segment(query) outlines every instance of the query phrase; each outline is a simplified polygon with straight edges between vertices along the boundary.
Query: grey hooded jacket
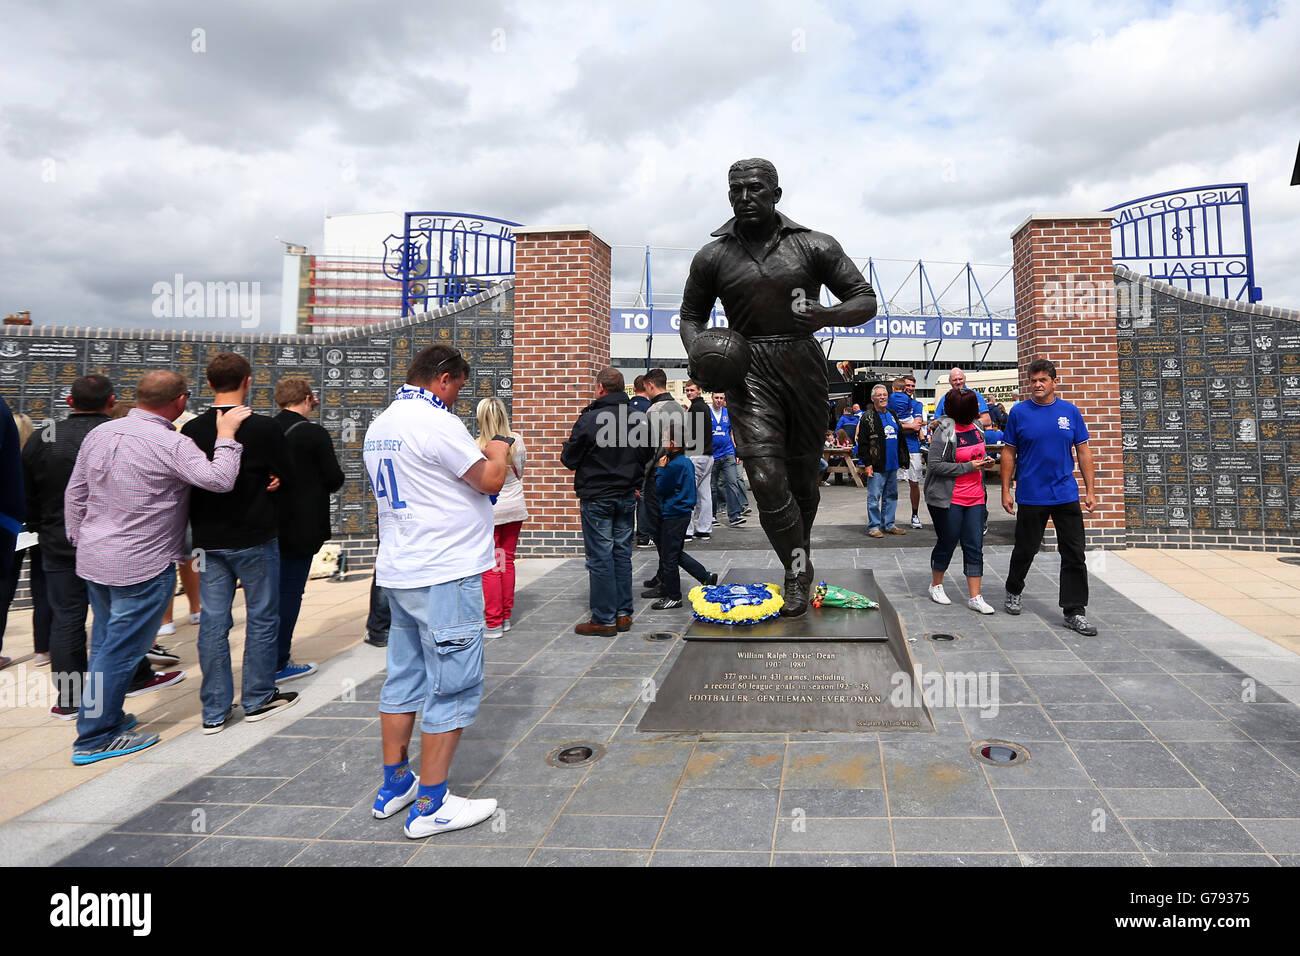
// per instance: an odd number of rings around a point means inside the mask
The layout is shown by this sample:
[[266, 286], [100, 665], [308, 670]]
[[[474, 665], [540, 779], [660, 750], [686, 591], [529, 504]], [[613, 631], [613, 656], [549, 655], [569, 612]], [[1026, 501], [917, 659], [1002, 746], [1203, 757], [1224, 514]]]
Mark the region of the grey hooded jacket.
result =
[[[924, 495], [927, 507], [950, 508], [956, 478], [961, 475], [968, 474], [976, 470], [973, 462], [956, 463], [955, 458], [955, 422], [947, 415], [935, 420], [931, 425], [931, 437], [923, 485]], [[975, 426], [983, 439], [984, 432], [977, 420]]]

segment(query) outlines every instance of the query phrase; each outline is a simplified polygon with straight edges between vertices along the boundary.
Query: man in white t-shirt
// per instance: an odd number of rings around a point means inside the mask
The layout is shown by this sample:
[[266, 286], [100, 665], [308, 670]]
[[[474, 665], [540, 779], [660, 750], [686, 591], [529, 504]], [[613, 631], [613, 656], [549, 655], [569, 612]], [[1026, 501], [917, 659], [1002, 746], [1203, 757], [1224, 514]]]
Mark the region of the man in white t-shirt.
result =
[[[376, 563], [376, 583], [387, 592], [391, 610], [386, 677], [380, 701], [384, 778], [372, 813], [383, 820], [411, 804], [404, 831], [410, 839], [473, 826], [494, 814], [497, 800], [470, 800], [447, 792], [447, 773], [463, 728], [474, 722], [482, 694], [484, 607], [482, 573], [494, 566], [492, 497], [503, 487], [510, 441], [493, 439], [482, 452], [451, 410], [471, 369], [457, 350], [435, 345], [418, 353], [395, 400], [368, 428], [363, 447], [365, 464], [377, 504], [380, 543]], [[412, 775], [408, 766], [408, 749], [417, 711], [423, 711], [420, 776]]]

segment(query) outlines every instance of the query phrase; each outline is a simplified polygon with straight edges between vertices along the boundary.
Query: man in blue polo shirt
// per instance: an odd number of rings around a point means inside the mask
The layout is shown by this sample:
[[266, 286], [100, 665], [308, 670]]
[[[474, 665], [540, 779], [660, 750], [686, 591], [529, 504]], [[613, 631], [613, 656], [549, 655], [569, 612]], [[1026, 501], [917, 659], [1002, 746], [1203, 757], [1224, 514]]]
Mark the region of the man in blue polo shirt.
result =
[[[983, 395], [978, 390], [972, 389], [977, 397], [980, 425], [987, 430], [992, 424], [988, 403]], [[950, 370], [948, 381], [950, 388], [964, 389], [966, 385], [966, 373], [959, 367], [955, 367]], [[934, 413], [935, 420], [944, 414], [944, 401], [944, 396], [940, 397]]]
[[[1038, 550], [1049, 518], [1056, 529], [1061, 562], [1059, 598], [1067, 627], [1089, 637], [1098, 633], [1086, 616], [1088, 597], [1083, 511], [1093, 512], [1095, 505], [1094, 467], [1087, 428], [1077, 406], [1056, 396], [1057, 373], [1053, 363], [1037, 358], [1028, 368], [1031, 401], [1017, 403], [1009, 414], [1001, 463], [1003, 509], [1016, 516], [1015, 542], [1006, 583], [1006, 613], [1021, 614], [1021, 597], [1028, 571]], [[1075, 453], [1086, 486], [1081, 508], [1078, 483], [1074, 476]], [[1014, 503], [1011, 490], [1013, 474], [1016, 478]]]

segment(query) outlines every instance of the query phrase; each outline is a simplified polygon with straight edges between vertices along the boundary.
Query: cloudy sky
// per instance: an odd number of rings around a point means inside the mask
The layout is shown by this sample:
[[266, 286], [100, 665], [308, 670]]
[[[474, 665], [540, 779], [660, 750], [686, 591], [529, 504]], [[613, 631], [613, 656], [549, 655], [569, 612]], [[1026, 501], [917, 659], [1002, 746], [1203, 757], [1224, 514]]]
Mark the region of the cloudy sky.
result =
[[[280, 236], [319, 248], [324, 214], [415, 209], [472, 211], [531, 224], [585, 222], [614, 244], [698, 247], [727, 216], [724, 172], [735, 158], [765, 155], [780, 169], [787, 215], [836, 236], [853, 256], [1009, 263], [1011, 230], [1032, 211], [1093, 210], [1174, 187], [1243, 180], [1250, 184], [1258, 282], [1267, 302], [1300, 308], [1296, 242], [1300, 188], [1288, 186], [1300, 133], [1300, 3], [878, 2], [609, 3], [477, 2], [364, 5], [338, 2], [8, 3], [0, 46], [0, 313], [30, 308], [37, 323], [182, 327], [152, 316], [154, 284], [182, 273], [187, 280], [260, 282], [263, 325], [273, 328], [279, 311]], [[615, 288], [636, 289], [641, 258], [624, 249], [616, 254]], [[656, 292], [680, 291], [679, 263], [665, 252], [655, 269]]]

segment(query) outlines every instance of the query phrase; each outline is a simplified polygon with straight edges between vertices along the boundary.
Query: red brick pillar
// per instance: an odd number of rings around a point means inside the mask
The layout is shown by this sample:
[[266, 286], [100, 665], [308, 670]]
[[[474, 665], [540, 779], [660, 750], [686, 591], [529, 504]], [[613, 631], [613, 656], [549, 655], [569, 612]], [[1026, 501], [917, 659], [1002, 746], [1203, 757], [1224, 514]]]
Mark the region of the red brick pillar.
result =
[[595, 376], [610, 360], [610, 246], [584, 225], [516, 227], [515, 262], [513, 424], [525, 440], [528, 456], [523, 486], [530, 516], [522, 528], [518, 552], [522, 556], [569, 556], [583, 553], [580, 514], [573, 488], [573, 474], [559, 462], [560, 451], [582, 409], [594, 399]]
[[1125, 547], [1125, 522], [1122, 449], [1120, 421], [1115, 292], [1110, 218], [1100, 214], [1039, 214], [1031, 216], [1012, 234], [1018, 355], [1022, 399], [1027, 399], [1027, 366], [1038, 357], [1054, 362], [1060, 379], [1057, 394], [1078, 406], [1089, 430], [1096, 475], [1097, 509], [1086, 520], [1088, 546]]

